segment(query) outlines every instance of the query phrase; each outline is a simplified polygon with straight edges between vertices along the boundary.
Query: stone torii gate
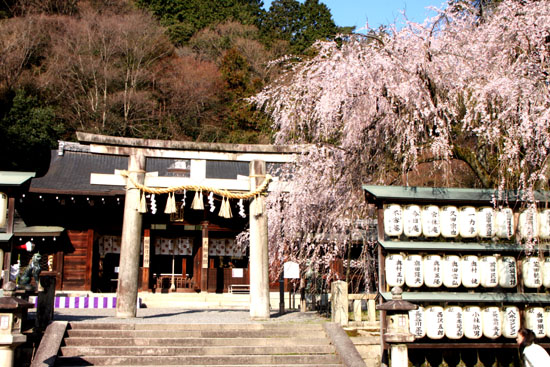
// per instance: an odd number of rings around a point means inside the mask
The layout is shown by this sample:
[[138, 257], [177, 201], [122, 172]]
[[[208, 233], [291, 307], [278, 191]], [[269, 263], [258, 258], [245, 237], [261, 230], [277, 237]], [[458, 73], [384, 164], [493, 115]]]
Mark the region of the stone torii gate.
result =
[[[77, 137], [82, 142], [91, 144], [90, 151], [99, 154], [124, 155], [129, 157], [127, 174], [127, 179], [120, 174], [92, 174], [91, 184], [125, 185], [126, 189], [118, 280], [116, 318], [132, 318], [136, 316], [137, 306], [140, 246], [142, 223], [142, 215], [138, 210], [140, 199], [140, 189], [136, 186], [169, 187], [189, 183], [198, 184], [197, 180], [204, 180], [205, 169], [198, 160], [191, 160], [191, 178], [146, 176], [146, 157], [181, 158], [187, 157], [218, 159], [224, 154], [228, 156], [226, 160], [234, 160], [249, 161], [249, 188], [244, 188], [240, 182], [230, 187], [229, 180], [210, 180], [209, 187], [215, 187], [224, 190], [256, 190], [266, 178], [266, 158], [273, 162], [286, 162], [291, 161], [296, 150], [288, 147], [261, 145], [241, 145], [176, 142], [123, 138], [97, 135], [78, 132]], [[267, 244], [268, 230], [264, 199], [261, 195], [257, 195], [250, 202], [249, 224], [250, 228], [250, 319], [266, 319], [270, 317], [269, 281], [268, 272], [268, 248]], [[208, 269], [208, 239], [203, 237], [203, 249], [202, 270]], [[196, 171], [202, 172], [202, 176], [194, 175], [194, 165]], [[260, 207], [258, 211], [252, 209]], [[184, 150], [188, 155], [182, 154]]]

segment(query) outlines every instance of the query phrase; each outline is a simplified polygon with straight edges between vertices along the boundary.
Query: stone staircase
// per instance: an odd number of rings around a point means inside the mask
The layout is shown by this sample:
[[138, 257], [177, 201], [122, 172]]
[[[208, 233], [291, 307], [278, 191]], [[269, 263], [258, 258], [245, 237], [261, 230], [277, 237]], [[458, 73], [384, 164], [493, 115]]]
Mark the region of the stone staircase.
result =
[[334, 367], [343, 365], [322, 324], [318, 323], [261, 323], [239, 324], [167, 324], [74, 322], [69, 325], [54, 366], [175, 366], [275, 366], [321, 366]]

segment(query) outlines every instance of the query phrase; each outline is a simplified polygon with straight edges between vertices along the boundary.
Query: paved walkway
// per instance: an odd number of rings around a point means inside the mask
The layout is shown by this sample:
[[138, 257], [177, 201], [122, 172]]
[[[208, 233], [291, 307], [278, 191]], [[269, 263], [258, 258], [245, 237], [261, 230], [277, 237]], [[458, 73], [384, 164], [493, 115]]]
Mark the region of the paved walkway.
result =
[[[215, 310], [211, 309], [205, 310], [191, 310], [171, 308], [139, 308], [137, 312], [136, 318], [126, 319], [116, 318], [116, 309], [56, 309], [54, 315], [54, 321], [80, 321], [110, 323], [140, 323], [163, 324], [209, 323], [245, 323], [268, 322], [318, 322], [331, 321], [312, 311], [304, 312], [300, 312], [292, 310], [288, 311], [283, 315], [279, 315], [278, 312], [272, 312], [270, 319], [263, 321], [252, 321], [248, 310], [239, 310], [223, 309]], [[35, 316], [32, 310], [28, 316], [33, 319]]]

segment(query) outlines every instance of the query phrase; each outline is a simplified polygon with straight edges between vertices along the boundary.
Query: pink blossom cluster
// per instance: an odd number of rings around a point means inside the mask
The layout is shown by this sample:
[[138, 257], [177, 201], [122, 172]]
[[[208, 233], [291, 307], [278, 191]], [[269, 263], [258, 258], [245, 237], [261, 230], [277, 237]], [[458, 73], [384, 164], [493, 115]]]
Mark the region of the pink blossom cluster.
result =
[[[336, 258], [346, 259], [349, 246], [353, 241], [348, 234], [353, 230], [355, 221], [370, 214], [360, 185], [368, 183], [406, 184], [401, 175], [414, 171], [420, 162], [430, 160], [448, 168], [451, 160], [465, 161], [478, 179], [476, 186], [523, 190], [528, 193], [548, 186], [548, 154], [550, 150], [550, 2], [530, 0], [520, 1], [504, 0], [489, 14], [481, 18], [477, 12], [463, 4], [460, 9], [450, 6], [423, 24], [409, 23], [401, 31], [393, 28], [389, 32], [347, 37], [343, 43], [318, 41], [316, 56], [293, 65], [286, 74], [251, 99], [269, 113], [274, 121], [275, 141], [279, 144], [307, 144], [303, 154], [284, 172], [291, 185], [290, 192], [280, 192], [269, 196], [269, 234], [272, 260], [274, 267], [285, 257], [327, 274]], [[447, 169], [445, 175], [453, 175], [454, 171]]]

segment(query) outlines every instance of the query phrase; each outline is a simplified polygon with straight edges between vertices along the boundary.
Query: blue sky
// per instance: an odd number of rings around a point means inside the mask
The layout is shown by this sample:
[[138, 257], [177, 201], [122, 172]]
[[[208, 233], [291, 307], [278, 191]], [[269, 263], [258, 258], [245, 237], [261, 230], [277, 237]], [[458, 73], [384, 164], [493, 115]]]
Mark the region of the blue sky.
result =
[[[436, 15], [425, 8], [432, 6], [441, 8], [445, 1], [443, 0], [319, 0], [330, 8], [335, 22], [338, 26], [356, 26], [356, 30], [363, 28], [368, 20], [370, 28], [375, 29], [384, 24], [399, 23], [402, 18], [401, 11], [404, 10], [408, 19], [420, 23], [429, 16]], [[263, 0], [265, 9], [269, 9], [272, 0]], [[298, 1], [303, 2], [303, 0]]]

